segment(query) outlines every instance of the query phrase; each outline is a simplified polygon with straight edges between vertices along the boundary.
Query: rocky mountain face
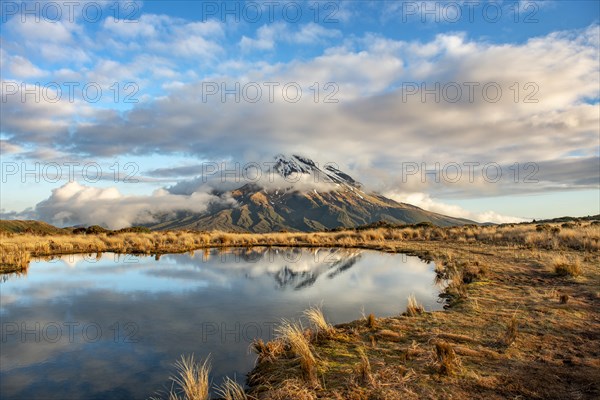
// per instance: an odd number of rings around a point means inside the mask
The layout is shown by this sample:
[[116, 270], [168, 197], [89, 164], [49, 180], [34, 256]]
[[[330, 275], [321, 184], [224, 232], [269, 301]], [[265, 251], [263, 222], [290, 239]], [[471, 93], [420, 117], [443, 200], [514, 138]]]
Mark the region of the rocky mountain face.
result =
[[409, 204], [400, 203], [375, 193], [363, 192], [363, 186], [350, 176], [331, 165], [320, 166], [308, 158], [296, 155], [288, 156], [278, 155], [274, 162], [269, 164], [272, 170], [267, 172], [280, 179], [270, 184], [248, 183], [228, 193], [238, 203], [233, 206], [210, 208], [206, 213], [196, 214], [184, 211], [159, 217], [159, 222], [148, 227], [155, 229], [183, 229], [263, 232], [280, 231], [312, 231], [345, 227], [354, 227], [380, 221], [396, 224], [408, 224], [427, 222], [440, 226], [464, 225], [475, 222], [430, 212]]

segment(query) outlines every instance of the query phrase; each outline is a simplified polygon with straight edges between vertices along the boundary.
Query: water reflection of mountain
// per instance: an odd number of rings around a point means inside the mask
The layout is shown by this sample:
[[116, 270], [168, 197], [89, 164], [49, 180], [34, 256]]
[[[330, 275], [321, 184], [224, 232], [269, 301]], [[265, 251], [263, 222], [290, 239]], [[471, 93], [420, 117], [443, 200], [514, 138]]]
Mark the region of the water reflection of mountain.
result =
[[318, 265], [315, 269], [310, 271], [296, 272], [289, 268], [286, 264], [278, 273], [274, 274], [274, 278], [280, 288], [294, 287], [294, 290], [300, 290], [312, 286], [316, 281], [320, 275], [329, 270], [334, 270], [326, 276], [327, 278], [332, 279], [340, 273], [349, 269], [354, 266], [360, 257], [360, 255], [356, 255], [346, 260], [342, 260], [330, 265]]
[[289, 289], [298, 290], [311, 287], [321, 275], [327, 274], [327, 279], [332, 279], [353, 267], [362, 256], [362, 250], [340, 249], [313, 249], [287, 248], [283, 249], [265, 248], [254, 248], [250, 249], [215, 250], [223, 259], [232, 258], [237, 261], [243, 261], [241, 266], [247, 278], [254, 278], [266, 275], [272, 277], [280, 289], [285, 290]]

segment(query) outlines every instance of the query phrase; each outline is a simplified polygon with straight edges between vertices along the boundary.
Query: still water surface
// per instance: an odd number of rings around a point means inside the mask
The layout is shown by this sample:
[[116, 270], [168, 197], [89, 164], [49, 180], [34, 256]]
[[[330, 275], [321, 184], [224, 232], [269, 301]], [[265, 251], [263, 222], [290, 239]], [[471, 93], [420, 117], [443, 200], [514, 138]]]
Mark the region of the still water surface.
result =
[[211, 357], [213, 384], [219, 384], [225, 376], [235, 377], [241, 383], [254, 364], [255, 356], [247, 350], [254, 337], [272, 339], [274, 326], [283, 318], [298, 318], [308, 306], [322, 304], [325, 315], [334, 324], [359, 319], [364, 312], [387, 317], [405, 310], [407, 296], [413, 292], [427, 310], [439, 309], [432, 265], [412, 256], [357, 250], [335, 249], [263, 249], [201, 250], [187, 254], [165, 255], [159, 258], [109, 254], [84, 256], [72, 255], [48, 261], [33, 261], [26, 275], [4, 276], [0, 288], [0, 314], [2, 329], [0, 360], [0, 399], [144, 399], [168, 391], [174, 362], [183, 354], [194, 353], [197, 358]]

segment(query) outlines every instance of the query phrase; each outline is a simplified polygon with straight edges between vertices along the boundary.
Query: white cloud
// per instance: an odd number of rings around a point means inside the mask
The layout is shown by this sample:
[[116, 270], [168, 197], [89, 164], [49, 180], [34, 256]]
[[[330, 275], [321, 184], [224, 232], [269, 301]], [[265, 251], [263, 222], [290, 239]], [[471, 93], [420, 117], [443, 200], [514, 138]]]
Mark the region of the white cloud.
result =
[[134, 21], [128, 21], [121, 19], [117, 19], [112, 16], [109, 16], [104, 20], [102, 25], [104, 29], [120, 37], [131, 39], [141, 37], [145, 38], [150, 37], [155, 37], [157, 34], [156, 26], [158, 25], [167, 18], [154, 15], [149, 15], [145, 14]]
[[308, 44], [313, 44], [323, 42], [329, 39], [340, 38], [342, 35], [340, 31], [335, 29], [329, 29], [315, 23], [309, 23], [301, 26], [300, 30], [292, 35], [291, 40], [293, 43]]
[[7, 21], [5, 25], [6, 29], [14, 33], [24, 40], [31, 41], [36, 41], [44, 43], [50, 42], [59, 43], [66, 43], [73, 41], [73, 31], [78, 31], [77, 24], [60, 21], [51, 21], [44, 18], [37, 19], [32, 17], [23, 19], [14, 17]]
[[[324, 159], [336, 161], [359, 157], [364, 167], [393, 161], [493, 161], [497, 162], [538, 161], [561, 158], [566, 153], [588, 151], [597, 132], [598, 120], [597, 105], [587, 104], [582, 100], [595, 96], [599, 82], [595, 38], [599, 27], [595, 26], [581, 32], [559, 33], [534, 39], [522, 44], [497, 45], [468, 40], [462, 35], [441, 35], [426, 43], [395, 41], [370, 35], [343, 46], [326, 50], [323, 55], [304, 61], [274, 64], [238, 64], [241, 76], [222, 77], [224, 81], [298, 82], [303, 86], [304, 98], [295, 105], [281, 101], [271, 104], [264, 100], [258, 104], [222, 102], [218, 95], [209, 104], [202, 101], [201, 82], [190, 82], [177, 76], [175, 62], [155, 56], [140, 57], [127, 64], [101, 59], [89, 76], [95, 80], [123, 79], [143, 73], [148, 65], [159, 66], [158, 73], [170, 82], [186, 82], [185, 86], [171, 85], [172, 93], [122, 116], [97, 112], [91, 123], [81, 124], [72, 136], [74, 149], [95, 154], [125, 150], [141, 153], [159, 148], [166, 152], [190, 151], [209, 156], [232, 155], [238, 157], [261, 141], [260, 153], [268, 156], [280, 152], [293, 152], [298, 145], [309, 155], [319, 151]], [[467, 89], [463, 87], [463, 100], [453, 104], [443, 99], [437, 104], [430, 96], [423, 102], [419, 93], [403, 98], [402, 83], [422, 81], [431, 88], [435, 83], [458, 82], [497, 82], [503, 90], [502, 100], [494, 104], [484, 100], [480, 88], [474, 101], [466, 101]], [[326, 104], [322, 102], [328, 93], [321, 86], [329, 82], [337, 83], [339, 90], [334, 96], [340, 103]], [[524, 96], [532, 91], [523, 89], [527, 82], [536, 82], [538, 103], [524, 103]], [[315, 105], [310, 87], [315, 81], [321, 83], [320, 102]], [[520, 87], [520, 101], [515, 104], [511, 88], [516, 81]], [[425, 54], [414, 53], [415, 49], [429, 46], [433, 48]], [[143, 133], [131, 121], [145, 120]], [[170, 132], [169, 143], [165, 141], [164, 132]]]
[[422, 208], [426, 210], [458, 218], [464, 218], [483, 223], [485, 222], [500, 223], [516, 223], [529, 221], [523, 218], [501, 215], [491, 210], [479, 213], [468, 211], [456, 205], [451, 205], [432, 199], [429, 194], [423, 193], [411, 193], [389, 192], [384, 195], [396, 201], [414, 205]]
[[295, 30], [290, 29], [290, 25], [280, 22], [274, 22], [276, 23], [266, 24], [257, 29], [256, 34], [256, 38], [242, 37], [239, 43], [242, 51], [246, 52], [254, 50], [273, 50], [278, 42], [306, 45], [322, 44], [332, 39], [340, 38], [342, 35], [340, 31], [336, 29], [326, 28], [315, 23], [300, 24], [299, 29]]
[[281, 23], [277, 23], [273, 24], [261, 26], [256, 32], [256, 38], [254, 39], [243, 36], [240, 42], [241, 49], [246, 52], [253, 50], [270, 50], [274, 49], [277, 37], [285, 30], [285, 26]]
[[7, 140], [0, 140], [0, 153], [4, 154], [8, 154], [19, 153], [23, 151], [22, 147], [11, 143]]
[[62, 226], [82, 224], [86, 225], [99, 224], [112, 229], [118, 229], [132, 225], [153, 222], [156, 215], [182, 210], [194, 212], [204, 212], [211, 203], [219, 203], [234, 204], [233, 199], [221, 198], [206, 192], [195, 192], [190, 195], [174, 195], [163, 189], [156, 190], [152, 195], [145, 195], [131, 196], [123, 195], [115, 188], [100, 188], [82, 185], [76, 182], [70, 182], [58, 188], [53, 190], [51, 197], [37, 204], [35, 211], [40, 219]]
[[[207, 59], [213, 59], [222, 52], [222, 48], [217, 39], [221, 39], [224, 35], [224, 24], [213, 20], [202, 22], [189, 22], [185, 20], [164, 15], [144, 14], [134, 23], [126, 22], [109, 17], [104, 21], [103, 26], [106, 35], [108, 35], [116, 46], [121, 49], [132, 49], [136, 51], [149, 50], [154, 52], [183, 57], [203, 57]], [[139, 47], [139, 42], [131, 43], [132, 40], [143, 41], [143, 48]]]
[[22, 78], [33, 78], [42, 76], [47, 75], [47, 72], [35, 66], [32, 62], [25, 58], [21, 56], [4, 57], [3, 53], [2, 61], [2, 65], [5, 69], [8, 63], [8, 69], [13, 77]]

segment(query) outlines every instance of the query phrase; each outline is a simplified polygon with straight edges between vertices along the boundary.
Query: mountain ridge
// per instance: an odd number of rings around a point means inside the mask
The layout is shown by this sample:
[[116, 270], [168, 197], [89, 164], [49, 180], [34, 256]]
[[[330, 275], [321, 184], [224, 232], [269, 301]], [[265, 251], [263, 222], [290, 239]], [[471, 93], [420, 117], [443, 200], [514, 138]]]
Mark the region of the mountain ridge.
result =
[[466, 219], [452, 217], [424, 210], [416, 206], [395, 201], [375, 192], [364, 192], [362, 184], [332, 164], [325, 164], [323, 168], [309, 158], [298, 155], [287, 156], [280, 154], [275, 157], [271, 173], [276, 173], [279, 178], [278, 182], [265, 184], [247, 183], [227, 193], [236, 201], [236, 205], [213, 208], [204, 213], [177, 212], [176, 215], [168, 214], [157, 216], [159, 222], [145, 225], [155, 230], [178, 229], [243, 231], [256, 232], [285, 231], [317, 231], [341, 228], [351, 228], [381, 221], [397, 225], [427, 222], [440, 226], [466, 225], [478, 223]]

